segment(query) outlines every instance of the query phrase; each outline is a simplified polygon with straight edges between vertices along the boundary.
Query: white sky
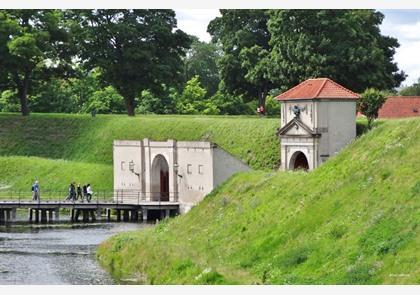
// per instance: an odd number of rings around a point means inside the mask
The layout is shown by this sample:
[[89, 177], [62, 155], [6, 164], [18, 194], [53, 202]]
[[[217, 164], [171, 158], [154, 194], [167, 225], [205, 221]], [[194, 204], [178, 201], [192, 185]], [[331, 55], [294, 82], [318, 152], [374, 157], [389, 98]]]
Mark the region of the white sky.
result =
[[[420, 10], [380, 10], [386, 15], [381, 26], [381, 30], [382, 34], [396, 37], [400, 43], [400, 47], [396, 50], [395, 59], [400, 69], [404, 71], [408, 76], [402, 85], [410, 85], [417, 81], [420, 76]], [[210, 42], [210, 35], [206, 32], [208, 23], [220, 14], [218, 9], [175, 9], [177, 19], [178, 23], [178, 27], [187, 33], [198, 37], [203, 41]]]

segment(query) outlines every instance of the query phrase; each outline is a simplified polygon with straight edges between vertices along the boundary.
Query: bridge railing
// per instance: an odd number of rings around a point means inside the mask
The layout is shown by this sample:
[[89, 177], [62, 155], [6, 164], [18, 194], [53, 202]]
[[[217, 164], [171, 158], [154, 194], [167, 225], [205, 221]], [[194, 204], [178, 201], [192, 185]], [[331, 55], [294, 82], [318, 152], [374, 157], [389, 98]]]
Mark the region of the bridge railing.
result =
[[[146, 202], [155, 202], [162, 203], [169, 202], [168, 194], [163, 195], [159, 192], [142, 192], [138, 190], [118, 190], [110, 191], [100, 190], [98, 191], [94, 191], [90, 201], [92, 203], [99, 203], [108, 202], [126, 204], [138, 204]], [[37, 202], [87, 202], [86, 195], [82, 198], [79, 197], [75, 199], [69, 198], [69, 192], [66, 190], [40, 190], [39, 195], [39, 199], [33, 201], [33, 194], [31, 191], [15, 190], [0, 190], [0, 202], [29, 202], [27, 201]]]

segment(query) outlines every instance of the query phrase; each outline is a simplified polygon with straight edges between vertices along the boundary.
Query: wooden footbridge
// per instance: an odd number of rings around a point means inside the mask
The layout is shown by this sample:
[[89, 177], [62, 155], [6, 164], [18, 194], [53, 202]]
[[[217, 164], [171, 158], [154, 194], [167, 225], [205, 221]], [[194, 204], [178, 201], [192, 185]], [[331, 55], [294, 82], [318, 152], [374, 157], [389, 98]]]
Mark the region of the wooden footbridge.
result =
[[72, 222], [84, 221], [85, 222], [101, 220], [113, 221], [135, 221], [153, 219], [159, 219], [176, 215], [179, 213], [179, 202], [160, 201], [159, 198], [152, 201], [147, 199], [140, 194], [131, 192], [101, 192], [95, 193], [89, 203], [85, 198], [69, 199], [61, 192], [51, 192], [41, 193], [39, 199], [35, 200], [27, 193], [0, 191], [0, 223], [15, 221], [18, 209], [28, 210], [28, 222], [43, 223], [56, 221], [60, 221], [60, 213], [64, 212], [69, 215], [68, 219]]

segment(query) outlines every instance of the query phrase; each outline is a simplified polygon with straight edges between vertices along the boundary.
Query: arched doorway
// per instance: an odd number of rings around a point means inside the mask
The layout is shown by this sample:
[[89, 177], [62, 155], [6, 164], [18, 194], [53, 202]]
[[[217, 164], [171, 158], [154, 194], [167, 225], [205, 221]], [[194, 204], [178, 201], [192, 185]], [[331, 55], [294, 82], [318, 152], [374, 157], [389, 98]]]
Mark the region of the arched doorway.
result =
[[291, 158], [289, 168], [295, 170], [303, 170], [307, 171], [309, 169], [309, 165], [306, 157], [304, 153], [299, 151], [293, 154]]
[[169, 167], [165, 157], [159, 154], [154, 159], [152, 165], [152, 175], [151, 179], [152, 181], [152, 189], [151, 193], [152, 201], [169, 201]]

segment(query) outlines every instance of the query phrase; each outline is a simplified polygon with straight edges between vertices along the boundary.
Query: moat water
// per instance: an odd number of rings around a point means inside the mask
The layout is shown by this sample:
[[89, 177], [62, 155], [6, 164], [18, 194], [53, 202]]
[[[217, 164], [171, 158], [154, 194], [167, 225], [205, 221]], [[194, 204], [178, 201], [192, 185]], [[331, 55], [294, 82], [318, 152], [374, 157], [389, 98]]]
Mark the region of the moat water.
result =
[[151, 225], [140, 223], [82, 223], [72, 224], [64, 222], [55, 224], [28, 224], [23, 221], [0, 226], [0, 284], [18, 285], [23, 284], [36, 284], [45, 285], [56, 284], [87, 285], [94, 284], [98, 285], [107, 284], [114, 284], [113, 280], [100, 266], [96, 260], [95, 253], [97, 246], [103, 241], [115, 234], [126, 231], [143, 229]]

